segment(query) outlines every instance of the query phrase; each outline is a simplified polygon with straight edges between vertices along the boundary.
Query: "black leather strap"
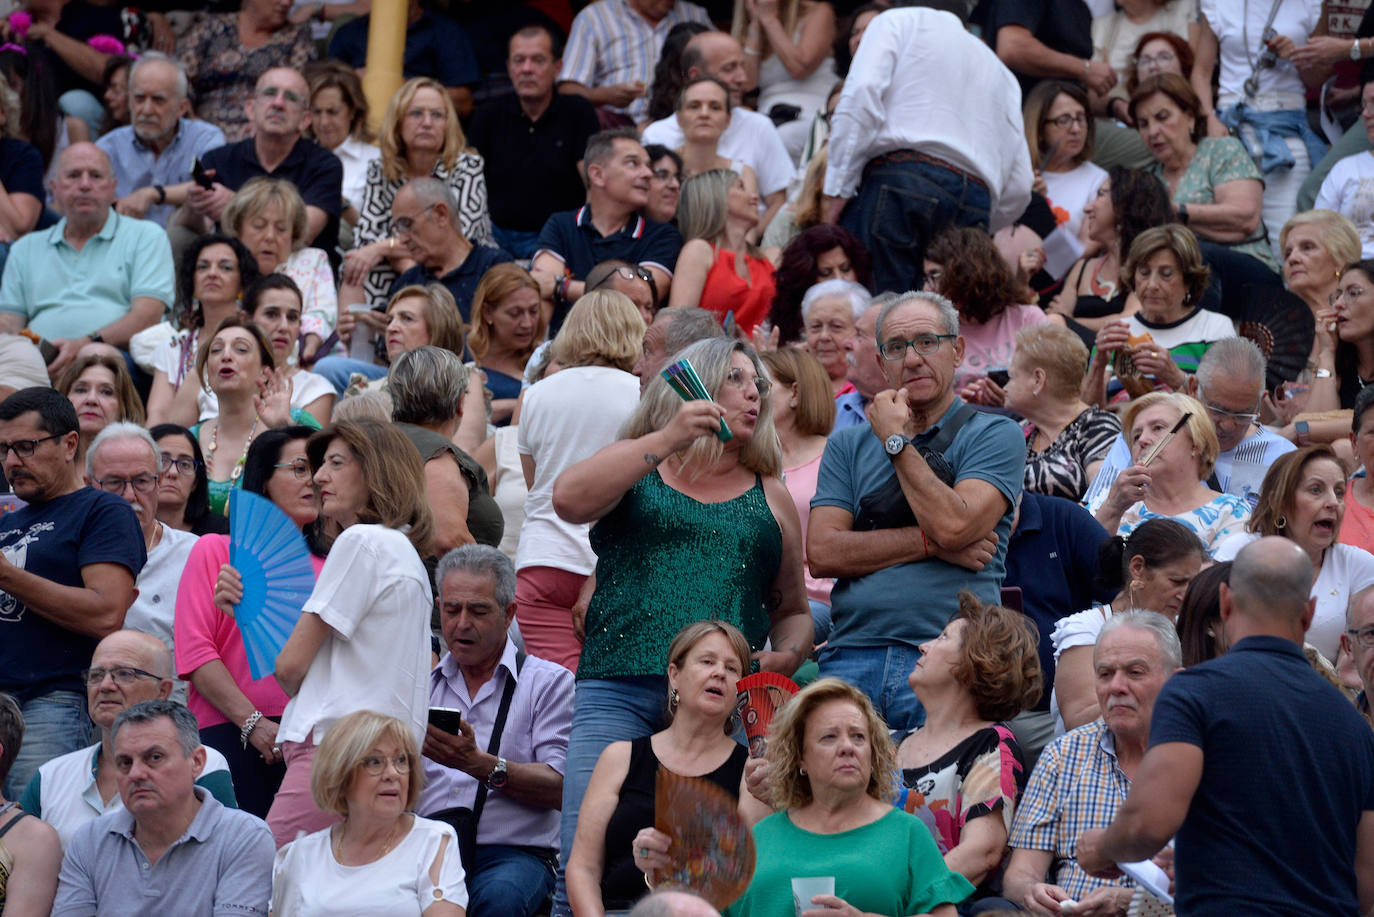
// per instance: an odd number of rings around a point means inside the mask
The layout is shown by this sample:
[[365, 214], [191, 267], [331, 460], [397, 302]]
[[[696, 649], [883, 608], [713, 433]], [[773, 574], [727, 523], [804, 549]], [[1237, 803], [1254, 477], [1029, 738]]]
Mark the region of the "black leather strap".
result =
[[[516, 656], [516, 670], [515, 677], [507, 678], [503, 693], [487, 750], [489, 754], [499, 756], [500, 741], [516, 687], [516, 683], [526, 657], [524, 653], [518, 650]], [[473, 820], [474, 826], [480, 819], [488, 790], [486, 783], [479, 778], [473, 809]]]

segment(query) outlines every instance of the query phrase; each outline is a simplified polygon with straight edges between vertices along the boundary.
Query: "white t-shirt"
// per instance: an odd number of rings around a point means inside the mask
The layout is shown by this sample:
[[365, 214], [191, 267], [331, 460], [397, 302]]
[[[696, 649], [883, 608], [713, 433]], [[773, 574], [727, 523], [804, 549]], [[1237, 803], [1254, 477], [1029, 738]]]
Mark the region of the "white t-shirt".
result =
[[[385, 915], [389, 917], [419, 917], [428, 906], [445, 899], [466, 909], [468, 897], [454, 829], [450, 825], [416, 816], [409, 832], [379, 860], [362, 866], [343, 866], [336, 861], [331, 848], [331, 828], [302, 837], [279, 850], [274, 863], [271, 913], [276, 917], [338, 917], [342, 915]], [[438, 883], [432, 881], [432, 868], [439, 858]]]
[[1068, 214], [1067, 231], [1077, 238], [1082, 227], [1084, 207], [1093, 200], [1102, 184], [1107, 178], [1106, 171], [1089, 160], [1064, 173], [1042, 172], [1048, 193], [1048, 201], [1055, 211], [1063, 210]]
[[[126, 613], [123, 628], [150, 634], [159, 638], [169, 650], [173, 650], [173, 628], [177, 591], [188, 556], [198, 539], [195, 534], [163, 525], [160, 540], [148, 554], [146, 562], [136, 580], [137, 596]], [[187, 697], [187, 682], [176, 679], [172, 699], [184, 704]]]
[[494, 438], [497, 467], [490, 480], [492, 495], [503, 516], [505, 524], [499, 549], [514, 563], [524, 523], [524, 508], [528, 493], [518, 449], [519, 426], [507, 426], [495, 429]]
[[[1315, 615], [1306, 634], [1306, 642], [1317, 648], [1328, 660], [1335, 660], [1341, 636], [1345, 628], [1345, 616], [1350, 596], [1374, 582], [1374, 556], [1360, 547], [1338, 543], [1328, 548], [1324, 556], [1321, 569], [1313, 585], [1310, 596], [1316, 599]], [[1242, 548], [1259, 538], [1259, 534], [1246, 533], [1236, 535], [1222, 543], [1214, 556], [1217, 561], [1233, 560]]]
[[525, 502], [525, 517], [516, 558], [516, 567], [545, 566], [585, 575], [595, 568], [595, 558], [588, 541], [589, 525], [564, 522], [554, 511], [552, 501], [554, 482], [560, 473], [618, 439], [619, 429], [639, 403], [639, 379], [631, 374], [611, 367], [588, 366], [567, 368], [535, 384], [525, 392], [518, 438], [518, 452], [534, 458], [535, 478]]
[[423, 739], [428, 709], [428, 683], [431, 661], [429, 625], [433, 594], [424, 564], [403, 532], [374, 524], [356, 524], [344, 530], [334, 542], [303, 612], [316, 614], [333, 629], [312, 660], [298, 692], [284, 710], [277, 740], [319, 743], [335, 720], [358, 709], [371, 709], [409, 723], [418, 742]]
[[1334, 210], [1347, 217], [1356, 227], [1361, 239], [1362, 258], [1374, 257], [1374, 153], [1363, 151], [1339, 160], [1333, 167], [1322, 184], [1314, 205], [1318, 209]]
[[[737, 107], [731, 110], [731, 121], [717, 143], [717, 154], [722, 157], [741, 160], [753, 168], [758, 179], [760, 196], [765, 196], [779, 190], [786, 190], [796, 168], [776, 128], [768, 117], [757, 112]], [[670, 149], [677, 149], [686, 141], [674, 114], [648, 125], [644, 130], [641, 138], [645, 144], [660, 144]]]
[[367, 168], [371, 161], [380, 158], [381, 153], [378, 146], [361, 141], [351, 136], [333, 150], [343, 167], [342, 198], [361, 212], [363, 195], [366, 184]]
[[[1200, 11], [1217, 37], [1220, 55], [1219, 96], [1245, 96], [1243, 84], [1251, 75], [1264, 49], [1262, 38], [1272, 3], [1262, 0], [1201, 0]], [[1281, 0], [1272, 25], [1275, 32], [1291, 39], [1295, 45], [1303, 46], [1318, 23], [1322, 5], [1321, 0]], [[1280, 93], [1304, 95], [1305, 87], [1293, 62], [1278, 57], [1273, 67], [1258, 69], [1258, 96]]]
[[[1057, 666], [1063, 652], [1071, 648], [1083, 646], [1094, 646], [1107, 618], [1113, 613], [1110, 605], [1100, 605], [1068, 616], [1058, 621], [1051, 636], [1054, 649], [1054, 659]], [[1051, 687], [1051, 712], [1054, 720], [1056, 737], [1062, 735], [1067, 731], [1059, 708], [1056, 689]]]
[[1105, 13], [1095, 15], [1091, 29], [1095, 60], [1106, 60], [1117, 74], [1118, 82], [1111, 95], [1128, 98], [1125, 87], [1128, 75], [1134, 68], [1133, 55], [1141, 37], [1151, 32], [1166, 32], [1175, 34], [1186, 40], [1189, 36], [1189, 27], [1197, 18], [1197, 0], [1166, 0], [1143, 22], [1136, 24], [1109, 2]]
[[1224, 315], [1204, 309], [1198, 309], [1192, 316], [1178, 323], [1162, 327], [1156, 325], [1148, 327], [1140, 321], [1138, 312], [1128, 318], [1129, 334], [1136, 336], [1148, 333], [1155, 342], [1168, 351], [1187, 343], [1209, 343], [1237, 336], [1231, 320]]

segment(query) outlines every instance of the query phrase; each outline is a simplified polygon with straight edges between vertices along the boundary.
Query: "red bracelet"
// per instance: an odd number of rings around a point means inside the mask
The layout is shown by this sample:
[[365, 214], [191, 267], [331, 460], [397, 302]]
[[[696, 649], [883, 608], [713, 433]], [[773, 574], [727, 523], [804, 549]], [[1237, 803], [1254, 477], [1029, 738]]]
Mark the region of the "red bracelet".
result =
[[923, 529], [917, 529], [920, 531], [925, 552], [925, 557], [929, 557], [933, 555], [932, 549]]

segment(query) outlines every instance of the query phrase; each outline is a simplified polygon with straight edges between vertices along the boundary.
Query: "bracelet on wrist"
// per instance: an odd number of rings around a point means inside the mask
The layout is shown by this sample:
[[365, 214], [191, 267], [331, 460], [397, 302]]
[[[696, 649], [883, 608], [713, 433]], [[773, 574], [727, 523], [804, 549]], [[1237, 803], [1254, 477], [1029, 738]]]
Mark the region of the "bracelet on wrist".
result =
[[254, 710], [245, 720], [241, 727], [240, 737], [242, 747], [246, 750], [252, 733], [263, 716], [262, 711]]

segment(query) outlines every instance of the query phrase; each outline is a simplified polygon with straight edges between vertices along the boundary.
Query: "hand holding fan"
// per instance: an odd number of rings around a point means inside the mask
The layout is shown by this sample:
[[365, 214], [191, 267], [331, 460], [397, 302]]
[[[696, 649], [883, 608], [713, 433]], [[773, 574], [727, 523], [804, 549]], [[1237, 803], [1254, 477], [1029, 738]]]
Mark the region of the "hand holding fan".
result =
[[[689, 360], [681, 359], [662, 369], [661, 374], [670, 386], [684, 401], [697, 400], [713, 400]], [[720, 442], [728, 442], [733, 435], [722, 417], [717, 435]]]
[[315, 575], [308, 547], [295, 523], [271, 501], [255, 494], [237, 489], [230, 492], [230, 564], [241, 574], [243, 599], [235, 608], [235, 618], [242, 635], [251, 673], [255, 680], [272, 674], [277, 656], [286, 643], [315, 584]]
[[774, 714], [789, 698], [797, 693], [800, 688], [790, 679], [776, 672], [757, 672], [738, 680], [736, 687], [739, 694], [739, 710], [747, 736], [751, 757], [762, 757], [766, 750], [767, 732]]
[[684, 777], [660, 767], [656, 777], [655, 800], [655, 827], [672, 839], [667, 854], [672, 865], [653, 871], [649, 878], [650, 885], [684, 888], [704, 898], [717, 908], [723, 910], [743, 894], [752, 880], [755, 864], [755, 851], [750, 831], [738, 814], [736, 799], [719, 786], [701, 778]]

